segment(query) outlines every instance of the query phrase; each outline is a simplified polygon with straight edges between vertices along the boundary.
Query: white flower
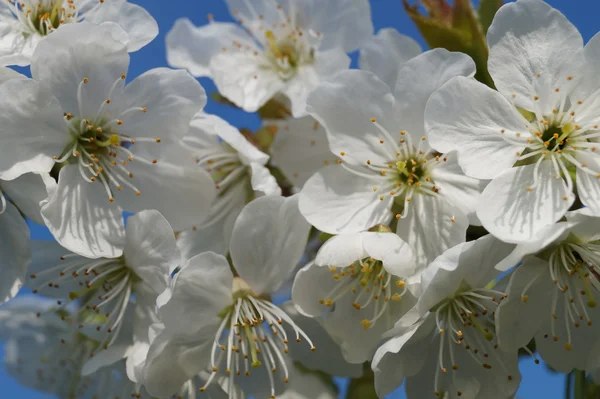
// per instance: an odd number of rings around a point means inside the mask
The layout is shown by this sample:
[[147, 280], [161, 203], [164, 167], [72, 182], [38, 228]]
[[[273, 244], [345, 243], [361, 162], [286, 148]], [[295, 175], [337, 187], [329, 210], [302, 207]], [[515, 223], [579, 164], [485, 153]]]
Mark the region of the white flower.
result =
[[419, 44], [413, 39], [407, 36], [401, 34], [396, 30], [392, 28], [385, 28], [378, 31], [377, 35], [373, 36], [361, 46], [359, 62], [360, 69], [372, 72], [382, 81], [387, 84], [389, 88], [395, 88], [400, 70], [399, 66], [409, 60], [421, 54], [422, 50]]
[[282, 191], [266, 166], [269, 156], [259, 150], [244, 137], [237, 129], [219, 117], [200, 112], [191, 121], [189, 132], [182, 140], [182, 144], [191, 152], [195, 162], [205, 170], [213, 179], [217, 192], [217, 197], [214, 201], [205, 222], [180, 233], [177, 243], [182, 251], [182, 258], [186, 260], [202, 252], [211, 251], [222, 254], [227, 252], [234, 222], [245, 205], [259, 195], [280, 195]]
[[33, 79], [11, 79], [0, 85], [3, 112], [0, 116], [0, 137], [3, 142], [0, 164], [0, 180], [11, 180], [27, 172], [58, 174], [58, 186], [41, 207], [42, 216], [53, 235], [63, 246], [82, 255], [96, 257], [120, 255], [120, 249], [113, 244], [123, 229], [122, 210], [134, 212], [146, 209], [159, 209], [176, 229], [181, 229], [203, 219], [215, 194], [208, 175], [187, 162], [187, 153], [169, 144], [179, 140], [187, 131], [191, 118], [206, 102], [205, 94], [199, 83], [185, 72], [162, 69], [151, 70], [124, 86], [129, 57], [124, 44], [111, 36], [119, 34], [119, 27], [82, 23], [65, 26], [40, 42], [35, 51], [31, 67]]
[[208, 252], [193, 257], [174, 278], [169, 289], [159, 299], [159, 315], [165, 327], [151, 345], [144, 373], [144, 383], [149, 392], [155, 396], [166, 397], [179, 389], [182, 384], [209, 366], [213, 371], [203, 390], [210, 386], [219, 376], [229, 375], [228, 392], [232, 393], [234, 384], [238, 384], [249, 396], [266, 397], [281, 393], [284, 384], [290, 377], [290, 366], [286, 359], [288, 340], [307, 341], [304, 345], [314, 348], [310, 339], [296, 324], [286, 312], [272, 303], [270, 297], [289, 277], [303, 254], [310, 227], [297, 210], [297, 197], [288, 198], [269, 196], [256, 199], [246, 206], [236, 221], [230, 245], [230, 254], [237, 276], [233, 276], [229, 263], [224, 256]]
[[412, 249], [394, 233], [363, 232], [357, 233], [341, 234], [327, 241], [319, 251], [315, 260], [299, 271], [295, 279], [291, 298], [300, 311], [307, 316], [317, 317], [326, 312], [324, 327], [341, 346], [345, 358], [351, 363], [363, 363], [370, 360], [384, 334], [415, 304], [416, 300], [408, 290], [410, 283], [405, 280], [416, 272]]
[[5, 202], [3, 211], [0, 215], [0, 256], [2, 260], [2, 264], [0, 270], [2, 276], [0, 280], [0, 303], [3, 303], [15, 296], [24, 282], [28, 266], [31, 259], [30, 236], [27, 224], [15, 206], [9, 202]]
[[[372, 367], [375, 373], [375, 385], [379, 396], [383, 397], [400, 385], [405, 377], [407, 395], [409, 399], [433, 398], [445, 392], [450, 398], [475, 399], [513, 398], [521, 378], [518, 368], [518, 352], [505, 352], [498, 348], [493, 315], [504, 293], [485, 288], [497, 275], [493, 267], [511, 252], [513, 246], [503, 243], [489, 235], [475, 241], [461, 244], [450, 249], [436, 259], [422, 275], [424, 289], [415, 308], [411, 310], [390, 334], [392, 338], [378, 349], [373, 360]], [[415, 318], [419, 319], [413, 324]]]
[[322, 125], [309, 115], [301, 118], [290, 118], [283, 121], [270, 121], [265, 124], [269, 126], [276, 126], [277, 132], [271, 150], [273, 164], [279, 167], [289, 181], [296, 187], [300, 189], [309, 178], [322, 167], [336, 162], [337, 158], [330, 151], [325, 130]]
[[[503, 6], [497, 13], [487, 35], [490, 50], [489, 70], [499, 92], [469, 79], [456, 78], [431, 97], [426, 110], [427, 127], [432, 147], [441, 152], [457, 150], [461, 167], [467, 175], [483, 179], [493, 179], [483, 193], [477, 209], [477, 215], [486, 229], [503, 241], [518, 243], [533, 238], [542, 228], [559, 220], [573, 204], [576, 178], [576, 190], [582, 203], [600, 216], [600, 157], [596, 152], [600, 135], [597, 92], [600, 87], [597, 72], [600, 61], [597, 50], [600, 43], [600, 36], [596, 35], [584, 48], [581, 36], [575, 27], [559, 12], [541, 0], [521, 0]], [[519, 109], [531, 113], [524, 118]]]
[[316, 173], [306, 182], [300, 194], [300, 210], [307, 220], [319, 230], [334, 234], [366, 230], [379, 223], [390, 224], [395, 216], [398, 220], [397, 233], [414, 249], [419, 266], [423, 267], [446, 249], [463, 241], [469, 223], [478, 224], [474, 214], [475, 204], [482, 186], [479, 180], [464, 176], [458, 165], [455, 153], [439, 154], [431, 149], [424, 134], [424, 108], [430, 94], [451, 78], [458, 75], [473, 76], [475, 69], [473, 62], [467, 55], [436, 49], [418, 56], [401, 65], [395, 88], [390, 88], [373, 74], [363, 71], [343, 71], [314, 90], [308, 101], [308, 110], [326, 129], [331, 152], [338, 157], [338, 165], [327, 166]]
[[29, 65], [37, 45], [43, 38], [58, 29], [61, 25], [77, 23], [85, 21], [95, 24], [106, 22], [113, 22], [125, 31], [128, 44], [128, 51], [136, 51], [152, 41], [158, 33], [158, 25], [149, 13], [141, 7], [123, 0], [0, 0], [0, 24], [2, 32], [0, 43], [0, 65], [17, 65], [24, 66]]
[[147, 341], [149, 325], [157, 321], [155, 310], [156, 298], [167, 288], [170, 274], [178, 264], [180, 256], [170, 224], [156, 211], [142, 211], [128, 220], [125, 236], [114, 237], [124, 246], [123, 255], [117, 258], [88, 259], [72, 253], [68, 253], [55, 242], [43, 241], [33, 242], [33, 260], [29, 270], [28, 284], [34, 292], [59, 299], [56, 303], [64, 308], [77, 299], [79, 307], [73, 317], [72, 321], [92, 330], [96, 346], [90, 349], [88, 356], [94, 355], [85, 365], [83, 371], [86, 375], [127, 356], [132, 347], [139, 341]]
[[589, 208], [567, 214], [567, 221], [543, 228], [534, 239], [525, 244], [518, 245], [511, 255], [496, 267], [503, 271], [522, 261], [511, 276], [506, 292], [508, 298], [499, 307], [497, 313], [498, 337], [500, 346], [511, 352], [525, 346], [535, 337], [537, 350], [546, 363], [556, 370], [567, 373], [574, 369], [586, 369], [589, 362], [596, 362], [599, 352], [591, 350], [600, 343], [598, 337], [598, 326], [600, 322], [600, 218], [592, 216]]
[[186, 68], [195, 76], [208, 76], [213, 78], [220, 93], [247, 112], [254, 112], [277, 94], [282, 93], [291, 100], [293, 116], [297, 117], [303, 115], [307, 95], [324, 78], [349, 67], [350, 60], [346, 53], [356, 49], [372, 34], [373, 28], [368, 0], [331, 0], [323, 4], [321, 0], [279, 2], [271, 0], [226, 0], [231, 12], [241, 25], [212, 22], [208, 25], [196, 29], [188, 19], [179, 19], [167, 36], [167, 58], [170, 66]]

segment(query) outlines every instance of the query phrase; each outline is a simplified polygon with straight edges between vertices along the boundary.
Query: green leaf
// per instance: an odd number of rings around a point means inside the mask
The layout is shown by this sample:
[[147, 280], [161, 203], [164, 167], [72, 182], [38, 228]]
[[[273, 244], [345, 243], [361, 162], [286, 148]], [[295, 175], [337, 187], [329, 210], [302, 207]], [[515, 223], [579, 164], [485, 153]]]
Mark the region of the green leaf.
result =
[[416, 25], [428, 45], [432, 48], [444, 48], [450, 51], [462, 52], [472, 57], [477, 67], [476, 79], [490, 87], [495, 87], [487, 69], [488, 51], [485, 35], [482, 27], [479, 22], [479, 18], [473, 9], [469, 0], [456, 0], [451, 8], [446, 2], [441, 0], [435, 1], [429, 0], [426, 7], [430, 15], [422, 15], [417, 6], [410, 5], [407, 0], [403, 0], [406, 12]]
[[480, 5], [478, 12], [480, 25], [481, 25], [484, 35], [487, 34], [487, 31], [492, 22], [495, 15], [498, 10], [503, 4], [503, 0], [481, 0]]

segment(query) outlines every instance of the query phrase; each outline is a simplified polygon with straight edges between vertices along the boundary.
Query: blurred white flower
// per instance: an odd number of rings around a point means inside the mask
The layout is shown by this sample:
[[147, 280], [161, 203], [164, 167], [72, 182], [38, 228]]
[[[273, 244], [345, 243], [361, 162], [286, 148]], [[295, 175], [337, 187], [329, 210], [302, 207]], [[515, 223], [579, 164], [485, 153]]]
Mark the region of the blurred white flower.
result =
[[543, 228], [530, 242], [517, 246], [510, 256], [496, 267], [500, 270], [505, 270], [521, 262], [511, 276], [506, 292], [508, 299], [502, 302], [497, 311], [498, 341], [501, 348], [514, 352], [525, 346], [535, 337], [536, 349], [547, 364], [557, 371], [568, 373], [574, 369], [588, 369], [590, 364], [596, 364], [600, 353], [598, 330], [600, 322], [600, 218], [592, 216], [588, 208], [579, 211], [567, 213], [567, 221]]
[[439, 154], [430, 148], [424, 133], [424, 109], [430, 94], [456, 75], [472, 76], [476, 70], [473, 62], [467, 55], [436, 49], [418, 56], [401, 65], [395, 88], [390, 88], [369, 71], [343, 71], [313, 91], [308, 100], [308, 111], [325, 127], [331, 152], [338, 157], [337, 164], [322, 168], [305, 183], [300, 194], [300, 211], [316, 229], [333, 234], [366, 230], [379, 223], [390, 224], [395, 216], [397, 220], [397, 233], [413, 248], [419, 267], [424, 267], [444, 250], [465, 240], [466, 230], [469, 224], [478, 224], [474, 214], [475, 205], [483, 185], [479, 180], [465, 176], [459, 168], [455, 153]]
[[40, 42], [35, 51], [31, 67], [33, 79], [11, 79], [0, 85], [3, 112], [0, 116], [0, 138], [4, 143], [0, 160], [0, 180], [11, 180], [27, 172], [52, 173], [58, 180], [58, 186], [42, 205], [41, 213], [45, 223], [58, 241], [69, 250], [89, 257], [118, 256], [121, 250], [114, 242], [123, 230], [122, 210], [134, 212], [146, 209], [158, 209], [177, 230], [203, 220], [215, 193], [209, 175], [194, 166], [184, 151], [171, 145], [186, 134], [191, 118], [207, 102], [204, 91], [197, 81], [183, 71], [156, 69], [147, 72], [125, 86], [125, 75], [130, 60], [124, 44], [112, 37], [121, 31], [114, 25], [93, 25], [85, 22], [65, 26]]
[[66, 251], [54, 241], [33, 241], [33, 260], [29, 270], [27, 285], [36, 293], [59, 299], [56, 303], [64, 308], [77, 300], [77, 307], [71, 321], [90, 331], [91, 339], [95, 340], [96, 346], [90, 349], [82, 372], [87, 375], [128, 356], [130, 350], [138, 341], [147, 342], [149, 326], [157, 321], [155, 310], [157, 297], [168, 285], [170, 274], [179, 263], [180, 258], [173, 231], [167, 221], [156, 211], [143, 211], [129, 218], [125, 235], [113, 238], [120, 241], [123, 248], [123, 255], [115, 258], [89, 259]]
[[318, 317], [326, 312], [324, 327], [341, 346], [345, 357], [349, 362], [361, 364], [371, 359], [384, 334], [415, 304], [416, 299], [408, 290], [410, 283], [406, 281], [415, 271], [416, 267], [410, 247], [394, 233], [363, 232], [357, 233], [341, 234], [327, 241], [319, 251], [315, 260], [299, 271], [295, 279], [292, 294], [292, 299], [299, 310], [307, 316]]
[[230, 256], [237, 275], [232, 273], [229, 263], [224, 256], [208, 252], [193, 257], [174, 278], [169, 289], [159, 297], [159, 316], [166, 327], [151, 344], [144, 372], [144, 383], [149, 392], [155, 396], [166, 397], [174, 393], [187, 381], [209, 366], [213, 370], [202, 391], [224, 375], [229, 377], [227, 391], [231, 396], [237, 383], [247, 394], [256, 397], [271, 397], [284, 391], [284, 384], [289, 381], [291, 364], [286, 357], [289, 341], [306, 341], [305, 345], [314, 350], [314, 345], [306, 334], [283, 309], [273, 304], [270, 297], [288, 278], [301, 258], [306, 244], [310, 227], [297, 210], [297, 197], [267, 196], [253, 201], [244, 208], [235, 224], [230, 245]]
[[74, 315], [67, 309], [56, 309], [54, 302], [25, 296], [16, 298], [0, 310], [0, 338], [4, 339], [4, 365], [8, 373], [24, 385], [56, 396], [61, 399], [92, 399], [99, 398], [132, 397], [143, 399], [152, 399], [141, 386], [130, 382], [125, 373], [125, 362], [121, 360], [108, 367], [103, 367], [90, 376], [81, 375], [81, 367], [88, 360], [90, 351], [98, 345], [97, 341], [85, 335], [73, 319]]
[[375, 374], [375, 385], [379, 396], [383, 397], [400, 385], [406, 376], [406, 395], [410, 399], [432, 398], [446, 393], [451, 398], [473, 399], [478, 398], [513, 398], [521, 379], [518, 367], [518, 355], [516, 351], [505, 352], [498, 348], [494, 318], [494, 313], [504, 297], [503, 293], [485, 287], [499, 275], [493, 267], [511, 252], [514, 246], [503, 243], [489, 235], [475, 241], [461, 244], [450, 249], [436, 259], [422, 274], [423, 291], [415, 308], [408, 313], [389, 334], [392, 338], [377, 350], [372, 363]]
[[0, 65], [15, 65], [24, 66], [29, 65], [37, 45], [43, 38], [58, 29], [61, 25], [77, 23], [85, 21], [95, 24], [106, 22], [114, 23], [124, 30], [128, 51], [136, 51], [152, 41], [158, 33], [158, 26], [155, 20], [144, 8], [123, 0], [2, 0], [0, 4], [0, 24], [2, 31], [0, 42]]
[[466, 175], [482, 179], [493, 179], [483, 193], [477, 209], [477, 215], [487, 230], [504, 241], [518, 243], [534, 238], [541, 229], [558, 221], [574, 203], [576, 190], [582, 203], [600, 216], [600, 156], [596, 152], [600, 137], [599, 89], [600, 79], [598, 75], [600, 36], [596, 35], [584, 48], [582, 38], [576, 28], [559, 12], [541, 0], [521, 0], [503, 6], [497, 13], [487, 35], [490, 50], [489, 71], [498, 89], [493, 90], [471, 79], [456, 78], [431, 97], [426, 110], [427, 129], [431, 144], [436, 150], [444, 152], [455, 150], [459, 152], [459, 162]]
[[195, 76], [208, 76], [213, 79], [220, 93], [245, 111], [254, 112], [277, 94], [282, 93], [290, 99], [292, 113], [296, 118], [304, 114], [306, 98], [310, 92], [322, 79], [349, 67], [350, 59], [346, 53], [357, 49], [373, 32], [369, 2], [365, 0], [331, 0], [324, 3], [320, 0], [278, 2], [273, 0], [226, 0], [232, 14], [240, 24], [212, 22], [208, 25], [197, 28], [187, 19], [178, 20], [167, 36], [167, 58], [170, 66], [185, 68]]

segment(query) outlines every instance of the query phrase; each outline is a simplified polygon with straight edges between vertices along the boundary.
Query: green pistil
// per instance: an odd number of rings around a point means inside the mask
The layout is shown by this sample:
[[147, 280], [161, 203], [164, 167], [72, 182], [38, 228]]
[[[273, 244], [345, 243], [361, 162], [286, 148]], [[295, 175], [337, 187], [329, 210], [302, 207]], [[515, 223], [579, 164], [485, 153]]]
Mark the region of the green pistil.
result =
[[244, 328], [249, 345], [251, 357], [252, 360], [251, 367], [255, 368], [261, 366], [261, 363], [258, 358], [257, 350], [254, 339], [254, 334], [252, 330], [249, 325], [245, 322], [244, 327]]
[[474, 327], [482, 334], [487, 341], [491, 341], [494, 339], [494, 335], [490, 333], [491, 332], [485, 330], [477, 320], [475, 316], [471, 313], [470, 312], [469, 317], [469, 318]]

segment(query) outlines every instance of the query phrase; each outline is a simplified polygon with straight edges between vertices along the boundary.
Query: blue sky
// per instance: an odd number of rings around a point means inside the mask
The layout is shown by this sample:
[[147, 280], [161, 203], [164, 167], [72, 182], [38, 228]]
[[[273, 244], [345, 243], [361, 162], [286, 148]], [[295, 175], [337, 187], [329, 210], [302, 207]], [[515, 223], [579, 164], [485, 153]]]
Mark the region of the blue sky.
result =
[[[178, 18], [189, 17], [195, 25], [206, 24], [208, 14], [212, 13], [216, 20], [225, 21], [231, 19], [222, 0], [129, 0], [144, 6], [157, 20], [161, 29], [158, 38], [139, 52], [132, 54], [130, 71], [128, 77], [132, 78], [152, 68], [166, 66], [164, 36]], [[544, 365], [535, 365], [533, 360], [526, 359], [522, 363], [523, 382], [517, 396], [521, 399], [538, 398], [562, 398], [564, 394], [564, 375], [550, 373]], [[547, 2], [562, 12], [578, 27], [587, 42], [599, 29], [596, 16], [600, 14], [600, 0], [547, 0]], [[404, 34], [411, 36], [423, 44], [415, 27], [402, 10], [402, 0], [371, 0], [374, 23], [377, 30], [386, 27], [394, 27]], [[0, 385], [2, 389], [1, 398], [35, 399], [50, 399], [47, 395], [21, 387], [18, 383], [0, 369]], [[210, 102], [206, 109], [207, 112], [218, 114], [236, 126], [254, 128], [258, 127], [258, 120], [255, 116]], [[32, 226], [32, 239], [51, 239], [49, 233], [39, 226]], [[215, 91], [214, 85], [207, 79], [199, 79], [209, 93]], [[405, 397], [400, 391], [389, 398], [398, 399]]]

